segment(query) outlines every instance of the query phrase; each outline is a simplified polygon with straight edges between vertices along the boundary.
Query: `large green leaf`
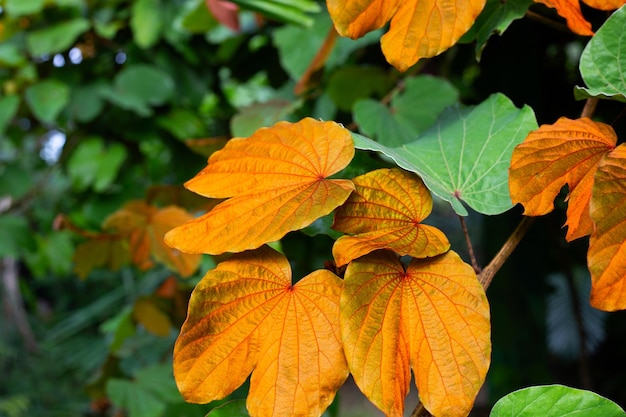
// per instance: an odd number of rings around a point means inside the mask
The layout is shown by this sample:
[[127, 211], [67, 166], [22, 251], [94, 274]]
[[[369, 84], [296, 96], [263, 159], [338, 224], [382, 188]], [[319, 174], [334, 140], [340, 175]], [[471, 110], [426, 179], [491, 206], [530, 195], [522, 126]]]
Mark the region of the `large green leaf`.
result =
[[464, 216], [468, 213], [462, 202], [478, 212], [490, 215], [502, 213], [512, 207], [508, 186], [508, 169], [513, 149], [518, 143], [522, 142], [528, 133], [538, 127], [532, 110], [528, 105], [519, 110], [505, 95], [495, 94], [476, 107], [452, 106], [445, 110], [435, 124], [412, 142], [399, 147], [388, 147], [357, 134], [353, 134], [356, 149], [378, 151], [391, 158], [402, 168], [417, 173], [432, 192], [450, 203], [457, 213]]
[[88, 20], [83, 18], [76, 18], [71, 20], [56, 24], [52, 26], [30, 32], [27, 36], [26, 41], [29, 52], [35, 56], [48, 55], [64, 51], [73, 45], [76, 40], [79, 36], [90, 28], [90, 24]]
[[45, 0], [6, 0], [5, 6], [7, 14], [13, 17], [25, 15], [38, 13], [42, 10], [44, 6]]
[[205, 416], [208, 417], [250, 417], [246, 407], [246, 400], [233, 400], [225, 403], [215, 408]]
[[626, 102], [626, 80], [624, 76], [624, 69], [626, 65], [626, 5], [612, 14], [592, 38], [584, 49], [580, 60], [579, 69], [587, 88], [576, 87], [575, 95], [577, 99], [582, 99], [593, 97], [616, 100]]
[[472, 27], [460, 40], [461, 43], [467, 42], [476, 41], [476, 56], [478, 60], [488, 40], [493, 34], [500, 35], [508, 28], [513, 21], [522, 18], [533, 3], [533, 0], [509, 0], [505, 1], [499, 0], [487, 0], [484, 8]]
[[564, 416], [573, 417], [625, 417], [626, 413], [616, 404], [611, 401], [592, 392], [559, 385], [529, 387], [516, 391], [500, 399], [495, 405], [490, 413], [490, 417], [560, 417]]
[[299, 100], [290, 100], [276, 99], [261, 103], [256, 103], [250, 106], [244, 108], [232, 118], [230, 124], [232, 137], [246, 137], [250, 136], [258, 129], [262, 127], [269, 127], [280, 121], [290, 120], [289, 115], [303, 103]]
[[70, 89], [66, 84], [54, 79], [49, 79], [33, 85], [28, 88], [25, 93], [25, 98], [35, 117], [45, 123], [51, 123], [55, 121], [59, 114], [68, 103], [70, 96]]
[[119, 170], [127, 155], [126, 150], [122, 145], [115, 143], [106, 148], [102, 139], [98, 137], [93, 137], [82, 140], [69, 159], [67, 167], [69, 175], [75, 188], [79, 191], [83, 191], [91, 185], [95, 191], [103, 191], [109, 187], [117, 175]]
[[376, 100], [370, 99], [361, 100], [356, 102], [353, 110], [355, 119], [362, 133], [387, 146], [399, 146], [414, 141], [422, 131], [434, 124], [438, 116], [444, 109], [457, 101], [458, 91], [446, 80], [429, 76], [419, 76], [405, 80], [403, 90], [391, 99], [389, 107]]

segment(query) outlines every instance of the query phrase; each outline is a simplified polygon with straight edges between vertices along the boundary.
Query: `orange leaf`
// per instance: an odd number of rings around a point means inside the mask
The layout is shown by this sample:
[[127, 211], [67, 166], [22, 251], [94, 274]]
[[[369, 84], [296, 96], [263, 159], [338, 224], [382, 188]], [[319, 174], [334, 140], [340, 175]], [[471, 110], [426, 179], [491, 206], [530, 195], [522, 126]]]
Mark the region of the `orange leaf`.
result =
[[174, 373], [179, 389], [187, 401], [204, 403], [225, 397], [244, 382], [252, 371], [247, 406], [251, 416], [320, 416], [332, 401], [337, 390], [347, 378], [348, 373], [340, 342], [339, 315], [339, 299], [343, 282], [328, 270], [317, 270], [292, 286], [289, 262], [282, 255], [266, 246], [259, 249], [238, 254], [207, 273], [191, 295], [188, 315], [174, 349]]
[[135, 303], [133, 309], [133, 315], [136, 321], [140, 323], [152, 334], [163, 337], [167, 337], [170, 333], [172, 326], [170, 319], [164, 312], [160, 310], [153, 300], [147, 297], [141, 297]]
[[161, 209], [138, 200], [127, 203], [123, 208], [114, 213], [105, 220], [103, 228], [116, 231], [127, 238], [131, 249], [133, 263], [142, 270], [152, 267], [152, 257], [161, 262], [184, 277], [192, 275], [198, 267], [200, 262], [200, 256], [183, 254], [166, 246], [163, 241], [165, 232], [193, 218], [187, 212], [175, 206], [171, 206]]
[[579, 0], [533, 0], [537, 3], [542, 3], [548, 7], [556, 9], [558, 14], [565, 19], [570, 30], [577, 34], [590, 36], [594, 34], [592, 30], [591, 25], [584, 17], [581, 10]]
[[457, 254], [451, 251], [432, 259], [413, 259], [406, 270], [396, 255], [388, 251], [378, 251], [350, 263], [346, 269], [344, 289], [341, 298], [341, 329], [344, 348], [349, 368], [358, 386], [368, 398], [388, 416], [395, 417], [403, 416], [404, 398], [409, 390], [411, 366], [421, 400], [430, 413], [437, 416], [463, 416], [468, 414], [488, 370], [491, 352], [489, 306], [483, 289], [471, 267], [463, 262]]
[[338, 266], [344, 265], [354, 259], [378, 249], [390, 249], [402, 255], [410, 255], [414, 257], [431, 257], [447, 251], [450, 245], [445, 235], [438, 228], [420, 223], [430, 214], [432, 207], [432, 197], [420, 178], [408, 172], [396, 168], [376, 170], [353, 179], [356, 189], [342, 206], [336, 210], [333, 228], [344, 233], [356, 234], [352, 236], [342, 236], [333, 245], [333, 255]]
[[166, 236], [166, 244], [188, 253], [200, 253], [219, 254], [226, 252], [238, 252], [259, 247], [263, 244], [280, 239], [287, 233], [307, 226], [317, 219], [329, 213], [344, 202], [354, 187], [351, 181], [326, 178], [346, 167], [354, 155], [354, 148], [349, 131], [334, 122], [322, 122], [307, 118], [297, 123], [281, 122], [270, 128], [263, 128], [247, 139], [234, 138], [221, 150], [213, 154], [209, 159], [207, 167], [184, 185], [191, 190], [206, 197], [223, 198], [232, 197], [218, 205], [207, 214], [169, 232]]
[[587, 5], [591, 7], [596, 9], [608, 11], [617, 9], [621, 7], [622, 5], [626, 4], [626, 0], [583, 0]]
[[607, 311], [626, 309], [626, 146], [620, 145], [602, 159], [598, 167], [593, 188], [590, 210], [596, 228], [591, 236], [588, 251], [588, 264], [592, 279], [591, 303], [594, 307]]
[[97, 268], [105, 267], [113, 271], [117, 271], [124, 265], [130, 261], [129, 248], [127, 243], [121, 236], [117, 235], [101, 234], [92, 239], [80, 244], [76, 249], [73, 257], [74, 265], [74, 271], [80, 278], [85, 279], [91, 271]]
[[585, 118], [574, 120], [560, 118], [555, 124], [542, 126], [528, 135], [524, 142], [516, 147], [513, 153], [510, 170], [509, 184], [512, 201], [524, 205], [524, 215], [539, 216], [551, 212], [554, 208], [553, 201], [565, 184], [569, 185], [567, 220], [568, 229], [566, 239], [570, 241], [592, 233], [593, 225], [588, 212], [594, 173], [601, 158], [614, 148], [617, 138], [612, 128], [608, 125]]
[[328, 9], [337, 30], [341, 35], [356, 38], [381, 27], [391, 20], [390, 30], [381, 38], [382, 50], [388, 61], [400, 71], [404, 71], [414, 64], [420, 59], [437, 55], [454, 45], [457, 41], [473, 24], [485, 5], [485, 0], [410, 0], [406, 1], [392, 0], [327, 0]]

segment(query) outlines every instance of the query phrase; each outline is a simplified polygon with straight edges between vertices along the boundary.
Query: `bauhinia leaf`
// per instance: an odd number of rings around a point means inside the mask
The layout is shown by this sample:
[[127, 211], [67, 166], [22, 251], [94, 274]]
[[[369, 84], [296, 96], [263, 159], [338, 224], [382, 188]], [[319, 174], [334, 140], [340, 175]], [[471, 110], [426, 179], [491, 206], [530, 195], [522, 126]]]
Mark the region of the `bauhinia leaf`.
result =
[[626, 309], [626, 156], [626, 146], [620, 145], [602, 159], [596, 173], [591, 200], [590, 211], [595, 225], [595, 229], [590, 238], [588, 254], [588, 265], [592, 278], [591, 303], [596, 308], [608, 311]]
[[529, 131], [536, 129], [537, 125], [532, 110], [527, 106], [521, 109], [516, 108], [510, 100], [501, 94], [494, 94], [476, 107], [451, 106], [444, 111], [434, 126], [427, 130], [414, 141], [399, 147], [388, 147], [359, 135], [354, 134], [355, 145], [358, 149], [378, 151], [390, 157], [402, 168], [417, 173], [432, 192], [446, 201], [450, 202], [457, 214], [466, 216], [468, 213], [462, 202], [480, 213], [490, 215], [502, 213], [512, 207], [508, 187], [508, 169], [513, 148], [524, 139]]
[[434, 416], [466, 416], [471, 409], [476, 395], [483, 382], [490, 363], [490, 325], [488, 300], [471, 266], [466, 264], [452, 251], [431, 259], [413, 259], [406, 270], [396, 255], [388, 251], [378, 251], [351, 262], [345, 272], [345, 287], [341, 297], [341, 332], [348, 365], [357, 385], [370, 400], [389, 417], [403, 417], [404, 399], [409, 390], [410, 371], [412, 367], [421, 401]]
[[318, 218], [324, 216], [343, 203], [354, 188], [352, 181], [327, 178], [347, 166], [354, 155], [354, 148], [349, 131], [334, 122], [322, 122], [307, 118], [295, 123], [281, 122], [270, 128], [263, 128], [247, 139], [239, 138], [231, 139], [225, 147], [211, 156], [207, 167], [185, 184], [188, 189], [204, 196], [218, 198], [231, 198], [221, 203], [208, 213], [169, 232], [165, 237], [167, 244], [184, 252], [218, 254], [226, 252], [238, 252], [259, 247], [265, 243], [280, 239], [288, 232], [306, 227]]
[[524, 215], [539, 216], [551, 212], [554, 208], [553, 201], [565, 184], [569, 186], [567, 221], [568, 229], [566, 239], [570, 241], [592, 233], [593, 226], [589, 212], [589, 204], [595, 171], [601, 158], [614, 148], [617, 137], [611, 126], [584, 118], [573, 120], [561, 117], [557, 122], [551, 125], [543, 125], [538, 129], [530, 133], [524, 142], [515, 148], [511, 162], [510, 177], [510, 190], [513, 203], [521, 203], [524, 207]]
[[470, 28], [483, 8], [486, 0], [410, 0], [406, 1], [392, 0], [327, 0], [327, 7], [339, 34], [353, 38], [358, 38], [371, 31], [382, 27], [391, 19], [390, 29], [381, 39], [382, 50], [388, 62], [403, 72], [422, 58], [436, 56], [455, 44], [460, 37]]
[[238, 254], [209, 271], [197, 286], [191, 296], [188, 315], [174, 349], [174, 372], [179, 389], [187, 401], [202, 403], [224, 398], [244, 382], [252, 371], [247, 406], [251, 416], [320, 416], [333, 399], [337, 390], [347, 378], [348, 372], [341, 346], [339, 322], [339, 299], [343, 282], [328, 270], [317, 270], [292, 286], [289, 262], [282, 255], [267, 246], [258, 249]]
[[105, 230], [117, 232], [127, 239], [132, 256], [132, 262], [141, 269], [147, 269], [153, 266], [153, 257], [184, 277], [192, 275], [197, 269], [200, 262], [200, 256], [181, 253], [165, 245], [163, 241], [163, 237], [167, 231], [192, 219], [191, 215], [181, 208], [174, 206], [169, 206], [162, 209], [148, 204], [143, 201], [131, 201], [122, 208], [107, 218], [102, 226]]
[[432, 199], [428, 190], [420, 179], [413, 174], [399, 169], [379, 169], [353, 179], [356, 189], [342, 206], [336, 210], [333, 229], [354, 235], [340, 237], [333, 246], [333, 255], [338, 266], [342, 266], [354, 259], [378, 249], [390, 249], [401, 255], [409, 255], [420, 258], [436, 256], [448, 250], [450, 245], [444, 233], [434, 227], [420, 223], [430, 214], [432, 207]]
[[617, 9], [621, 7], [622, 5], [626, 4], [626, 0], [583, 0], [585, 4], [589, 6], [600, 10], [604, 10], [608, 11]]
[[626, 8], [622, 8], [611, 15], [585, 47], [580, 59], [579, 70], [587, 88], [576, 87], [575, 92], [576, 98], [581, 99], [591, 97], [603, 98], [626, 102], [626, 81], [624, 77], [622, 68], [626, 67]]

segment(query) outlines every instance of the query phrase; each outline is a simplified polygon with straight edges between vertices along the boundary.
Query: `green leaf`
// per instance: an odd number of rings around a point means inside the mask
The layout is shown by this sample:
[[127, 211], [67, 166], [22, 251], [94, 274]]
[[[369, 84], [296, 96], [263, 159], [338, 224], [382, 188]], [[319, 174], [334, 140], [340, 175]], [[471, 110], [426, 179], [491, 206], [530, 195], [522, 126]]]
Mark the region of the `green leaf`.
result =
[[393, 97], [388, 107], [376, 100], [368, 99], [356, 102], [354, 108], [354, 116], [361, 132], [386, 146], [397, 146], [414, 141], [422, 131], [434, 124], [438, 116], [444, 109], [457, 101], [459, 92], [446, 80], [429, 76], [419, 76], [406, 80], [401, 92]]
[[235, 400], [223, 404], [215, 408], [205, 416], [208, 417], [250, 417], [246, 407], [246, 400]]
[[107, 99], [121, 108], [133, 111], [139, 115], [145, 117], [152, 115], [152, 111], [151, 106], [157, 106], [165, 103], [172, 95], [174, 91], [174, 83], [171, 77], [163, 71], [155, 67], [142, 64], [138, 64], [125, 67], [115, 78], [112, 90], [106, 92]]
[[26, 61], [26, 59], [22, 52], [22, 48], [15, 42], [5, 41], [0, 44], [0, 65], [11, 67], [18, 67], [23, 65]]
[[232, 136], [237, 137], [246, 137], [250, 136], [258, 129], [262, 127], [269, 127], [280, 121], [284, 120], [289, 121], [289, 115], [302, 104], [300, 100], [288, 100], [276, 99], [262, 103], [256, 103], [243, 109], [231, 119], [230, 127]]
[[174, 381], [171, 369], [171, 364], [153, 365], [138, 371], [133, 381], [124, 379], [114, 378], [110, 379], [107, 384], [106, 391], [109, 398], [114, 405], [127, 409], [129, 417], [160, 417], [163, 413], [168, 403], [182, 402], [182, 398], [178, 392]]
[[6, 13], [10, 16], [14, 17], [38, 13], [42, 11], [44, 6], [45, 0], [6, 0], [5, 6], [6, 8]]
[[194, 112], [184, 109], [173, 109], [170, 113], [157, 119], [157, 124], [181, 141], [194, 138], [201, 138], [207, 135], [206, 129], [201, 119]]
[[394, 81], [387, 71], [377, 67], [344, 66], [335, 71], [330, 77], [327, 88], [327, 93], [335, 103], [340, 110], [348, 111], [352, 110], [352, 106], [357, 100], [374, 96], [382, 97], [391, 89]]
[[603, 397], [592, 392], [558, 385], [530, 387], [516, 391], [500, 399], [494, 406], [489, 417], [560, 417], [564, 416], [573, 417], [625, 417], [626, 413], [615, 403]]
[[257, 12], [277, 21], [293, 24], [305, 27], [311, 27], [313, 23], [313, 18], [306, 13], [316, 13], [322, 10], [317, 2], [309, 0], [232, 0], [232, 2], [245, 9]]
[[484, 9], [478, 17], [470, 30], [461, 38], [460, 43], [468, 43], [476, 39], [476, 59], [480, 59], [481, 54], [489, 38], [494, 34], [501, 35], [510, 25], [515, 20], [522, 18], [533, 3], [533, 0], [509, 0], [505, 1], [499, 0], [487, 0]]
[[90, 28], [90, 24], [88, 20], [83, 18], [77, 18], [28, 33], [26, 39], [27, 47], [30, 53], [35, 56], [49, 55], [64, 51], [71, 47], [79, 36]]
[[71, 93], [71, 98], [69, 106], [69, 116], [79, 122], [86, 123], [91, 121], [97, 117], [101, 112], [104, 106], [104, 98], [110, 88], [103, 80], [98, 82], [82, 85], [76, 85]]
[[82, 141], [77, 147], [71, 156], [67, 164], [68, 173], [72, 181], [73, 185], [78, 191], [82, 191], [92, 186], [94, 190], [99, 192], [103, 191], [109, 187], [117, 175], [120, 168], [126, 157], [126, 149], [121, 145], [116, 143], [106, 148], [102, 139], [98, 137], [92, 137]]
[[0, 165], [0, 196], [10, 196], [14, 199], [19, 199], [28, 193], [34, 185], [33, 174], [35, 173], [31, 170], [26, 168], [19, 163], [21, 161], [17, 161], [13, 163], [8, 162]]
[[66, 84], [54, 79], [49, 79], [28, 87], [25, 93], [25, 99], [36, 118], [45, 123], [53, 123], [65, 106], [69, 103], [70, 93], [70, 89]]
[[5, 214], [0, 216], [0, 230], [2, 230], [2, 239], [0, 239], [0, 258], [7, 257], [18, 257], [34, 249], [35, 245], [29, 225], [27, 221], [24, 217], [15, 215]]
[[183, 6], [183, 10], [179, 18], [180, 26], [191, 33], [205, 33], [219, 25], [217, 21], [210, 13], [206, 4], [205, 0], [194, 0], [186, 2]]
[[622, 6], [610, 16], [590, 40], [584, 49], [579, 64], [579, 69], [583, 80], [588, 88], [576, 86], [575, 91], [575, 99], [585, 99], [591, 97], [595, 97], [626, 102], [626, 81], [623, 70], [626, 66], [626, 6]]
[[161, 11], [163, 7], [160, 0], [137, 0], [133, 3], [131, 11], [132, 15], [130, 22], [130, 26], [133, 33], [133, 38], [139, 47], [145, 49], [152, 47], [157, 43], [160, 37], [162, 26], [162, 18]]
[[385, 146], [357, 134], [353, 134], [355, 148], [380, 152], [394, 160], [399, 167], [419, 174], [430, 191], [451, 204], [457, 214], [465, 217], [468, 213], [462, 202], [478, 212], [490, 215], [502, 213], [512, 207], [508, 186], [508, 169], [513, 149], [518, 144], [523, 141], [529, 132], [538, 127], [532, 109], [526, 106], [521, 109], [516, 108], [510, 100], [501, 94], [494, 94], [476, 107], [451, 106], [443, 112], [435, 125], [418, 137], [416, 141], [394, 148]]
[[7, 126], [16, 114], [20, 101], [20, 97], [17, 95], [10, 95], [8, 96], [0, 97], [0, 136], [2, 136]]

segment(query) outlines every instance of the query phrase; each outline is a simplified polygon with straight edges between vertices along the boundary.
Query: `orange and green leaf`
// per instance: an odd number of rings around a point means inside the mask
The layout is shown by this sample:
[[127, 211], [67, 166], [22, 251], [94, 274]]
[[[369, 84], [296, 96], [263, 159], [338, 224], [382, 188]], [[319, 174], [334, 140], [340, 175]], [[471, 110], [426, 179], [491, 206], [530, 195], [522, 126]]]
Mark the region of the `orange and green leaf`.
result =
[[352, 234], [352, 236], [342, 236], [333, 245], [333, 255], [338, 266], [344, 265], [354, 259], [378, 249], [390, 249], [401, 255], [410, 255], [418, 258], [435, 256], [448, 250], [450, 245], [446, 237], [439, 229], [421, 223], [432, 211], [432, 197], [420, 178], [409, 172], [394, 168], [376, 170], [353, 179], [356, 188], [345, 203], [336, 210], [333, 228], [344, 233]]
[[165, 245], [163, 241], [163, 237], [167, 231], [192, 219], [191, 215], [179, 207], [169, 206], [162, 209], [139, 200], [130, 202], [107, 218], [103, 225], [104, 230], [114, 231], [125, 237], [128, 241], [133, 263], [140, 269], [150, 269], [153, 265], [153, 258], [161, 262], [184, 277], [192, 275], [198, 268], [201, 258], [197, 255], [183, 254]]
[[591, 215], [594, 221], [595, 229], [590, 239], [588, 253], [588, 265], [592, 279], [591, 303], [594, 307], [607, 311], [626, 309], [626, 146], [620, 145], [602, 159], [597, 170], [590, 207]]
[[594, 230], [589, 211], [589, 204], [595, 171], [601, 158], [614, 148], [617, 138], [613, 129], [608, 125], [585, 118], [573, 120], [562, 118], [552, 125], [543, 125], [538, 129], [530, 133], [524, 142], [516, 147], [513, 153], [510, 170], [509, 184], [512, 201], [523, 205], [525, 215], [538, 216], [551, 212], [554, 208], [554, 199], [566, 183], [569, 187], [567, 218], [568, 229], [566, 239], [570, 241], [589, 234]]
[[484, 381], [490, 362], [490, 316], [487, 298], [471, 266], [464, 263], [457, 254], [451, 251], [434, 258], [412, 260], [406, 269], [395, 254], [389, 251], [377, 251], [350, 263], [345, 274], [345, 286], [341, 298], [341, 330], [347, 362], [355, 381], [364, 394], [389, 417], [403, 417], [404, 399], [409, 390], [411, 367], [414, 374], [421, 401], [432, 414], [438, 416], [467, 416]]
[[337, 276], [326, 270], [317, 270], [292, 286], [290, 266], [285, 257], [267, 246], [237, 254], [207, 273], [191, 295], [188, 315], [174, 349], [174, 373], [179, 389], [187, 401], [204, 403], [225, 397], [242, 384], [252, 371], [247, 406], [252, 417], [320, 416], [332, 401], [336, 392], [346, 379], [348, 372], [341, 345], [339, 318], [339, 301], [343, 283]]
[[323, 122], [307, 118], [295, 123], [281, 122], [270, 128], [263, 128], [247, 139], [239, 138], [232, 139], [223, 149], [213, 154], [209, 159], [207, 167], [184, 185], [191, 190], [206, 197], [230, 198], [221, 203], [208, 213], [169, 232], [166, 236], [167, 244], [184, 252], [218, 254], [226, 252], [237, 252], [257, 248], [266, 243], [280, 239], [288, 232], [306, 227], [318, 218], [328, 214], [346, 200], [354, 188], [351, 180], [327, 179], [348, 165], [354, 154], [354, 147], [349, 131], [334, 122]]
[[382, 50], [388, 62], [401, 71], [405, 71], [420, 59], [438, 55], [455, 44], [465, 32], [469, 30], [485, 5], [485, 0], [411, 0], [407, 1], [391, 0], [327, 0], [328, 9], [339, 35], [357, 38], [371, 31], [382, 27], [391, 19], [390, 29], [381, 39]]

